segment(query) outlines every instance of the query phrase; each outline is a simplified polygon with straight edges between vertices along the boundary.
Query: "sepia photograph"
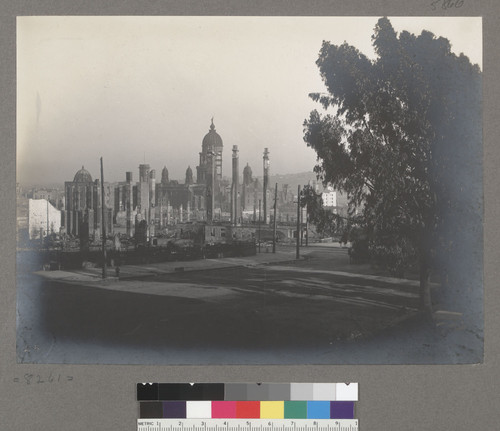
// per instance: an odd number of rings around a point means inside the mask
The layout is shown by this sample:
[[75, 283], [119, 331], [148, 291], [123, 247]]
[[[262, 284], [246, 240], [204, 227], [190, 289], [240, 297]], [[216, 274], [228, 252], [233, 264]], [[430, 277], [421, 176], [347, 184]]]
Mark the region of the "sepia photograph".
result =
[[483, 296], [483, 182], [482, 21], [481, 17], [63, 16], [17, 16], [17, 270], [16, 358], [18, 363], [195, 365], [254, 364], [483, 364], [484, 332]]

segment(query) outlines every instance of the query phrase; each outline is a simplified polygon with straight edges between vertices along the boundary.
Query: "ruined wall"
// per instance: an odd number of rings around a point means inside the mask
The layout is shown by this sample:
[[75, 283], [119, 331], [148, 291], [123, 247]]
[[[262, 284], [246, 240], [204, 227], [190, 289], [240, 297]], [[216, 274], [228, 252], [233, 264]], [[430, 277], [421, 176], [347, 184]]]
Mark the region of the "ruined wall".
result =
[[43, 236], [47, 236], [47, 227], [48, 229], [48, 233], [59, 233], [61, 226], [61, 212], [55, 208], [45, 199], [29, 199], [28, 208], [28, 226], [30, 239], [32, 239], [40, 236], [41, 230]]

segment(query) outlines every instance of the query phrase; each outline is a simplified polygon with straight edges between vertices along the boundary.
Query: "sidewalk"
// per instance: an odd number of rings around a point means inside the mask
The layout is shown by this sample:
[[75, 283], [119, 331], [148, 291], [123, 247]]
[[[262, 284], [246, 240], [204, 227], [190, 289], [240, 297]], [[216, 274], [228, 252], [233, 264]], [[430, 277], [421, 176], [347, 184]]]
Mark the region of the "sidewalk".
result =
[[[235, 267], [254, 267], [262, 265], [270, 265], [276, 268], [281, 264], [297, 263], [295, 247], [288, 247], [275, 253], [263, 251], [253, 256], [210, 259], [202, 259], [190, 261], [174, 261], [135, 265], [120, 265], [120, 274], [117, 278], [114, 267], [108, 267], [106, 280], [102, 280], [102, 268], [97, 267], [70, 271], [39, 271], [34, 273], [46, 279], [77, 283], [81, 282], [102, 283], [107, 284], [120, 281], [132, 280], [137, 278], [183, 272], [214, 270]], [[390, 277], [375, 274], [369, 265], [353, 265], [349, 264], [337, 266], [333, 268], [309, 268], [288, 266], [286, 270], [293, 273], [306, 272], [328, 273], [328, 274], [354, 278], [361, 278], [369, 280], [385, 282], [393, 284], [418, 287], [419, 282], [415, 280]], [[304, 261], [310, 253], [314, 252], [315, 245], [301, 248], [300, 253], [300, 260]], [[333, 246], [337, 251], [346, 250]], [[438, 286], [432, 283], [433, 288]]]
[[[121, 265], [119, 279], [122, 280], [132, 279], [138, 277], [153, 276], [170, 273], [220, 269], [234, 267], [254, 267], [259, 265], [285, 263], [291, 262], [295, 261], [295, 250], [280, 250], [275, 253], [267, 252], [263, 248], [263, 251], [253, 256], [210, 259], [202, 259], [190, 261], [174, 261], [136, 265]], [[56, 280], [68, 282], [97, 282], [102, 281], [102, 268], [96, 267], [70, 271], [59, 270], [57, 271], [38, 271], [34, 273], [49, 280]], [[109, 281], [117, 280], [114, 267], [108, 267], [107, 272]], [[306, 254], [308, 252], [303, 252], [302, 257]]]

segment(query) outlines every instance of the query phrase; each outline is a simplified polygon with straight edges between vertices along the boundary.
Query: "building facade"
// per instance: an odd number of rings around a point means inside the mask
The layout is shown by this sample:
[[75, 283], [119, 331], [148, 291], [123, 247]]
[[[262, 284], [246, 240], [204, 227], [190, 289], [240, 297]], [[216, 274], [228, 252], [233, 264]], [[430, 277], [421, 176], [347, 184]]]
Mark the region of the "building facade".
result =
[[[63, 220], [63, 226], [66, 233], [78, 237], [84, 237], [96, 239], [102, 235], [101, 185], [97, 178], [94, 182], [90, 173], [83, 166], [80, 170], [76, 172], [73, 181], [65, 182], [65, 207]], [[113, 230], [114, 186], [109, 183], [104, 183], [104, 221], [107, 234], [112, 234]]]

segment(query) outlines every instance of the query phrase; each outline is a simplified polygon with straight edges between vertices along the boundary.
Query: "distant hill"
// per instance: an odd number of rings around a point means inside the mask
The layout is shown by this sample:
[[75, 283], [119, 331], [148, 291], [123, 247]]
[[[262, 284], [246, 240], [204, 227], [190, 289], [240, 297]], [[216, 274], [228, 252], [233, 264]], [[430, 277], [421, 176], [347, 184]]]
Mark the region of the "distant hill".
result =
[[324, 189], [323, 188], [321, 182], [317, 180], [316, 174], [312, 172], [301, 172], [303, 173], [287, 174], [278, 174], [270, 176], [269, 184], [270, 188], [274, 187], [274, 183], [278, 183], [279, 190], [283, 184], [288, 184], [290, 190], [296, 191], [299, 184], [302, 187], [310, 183], [316, 183], [320, 186], [320, 190]]

